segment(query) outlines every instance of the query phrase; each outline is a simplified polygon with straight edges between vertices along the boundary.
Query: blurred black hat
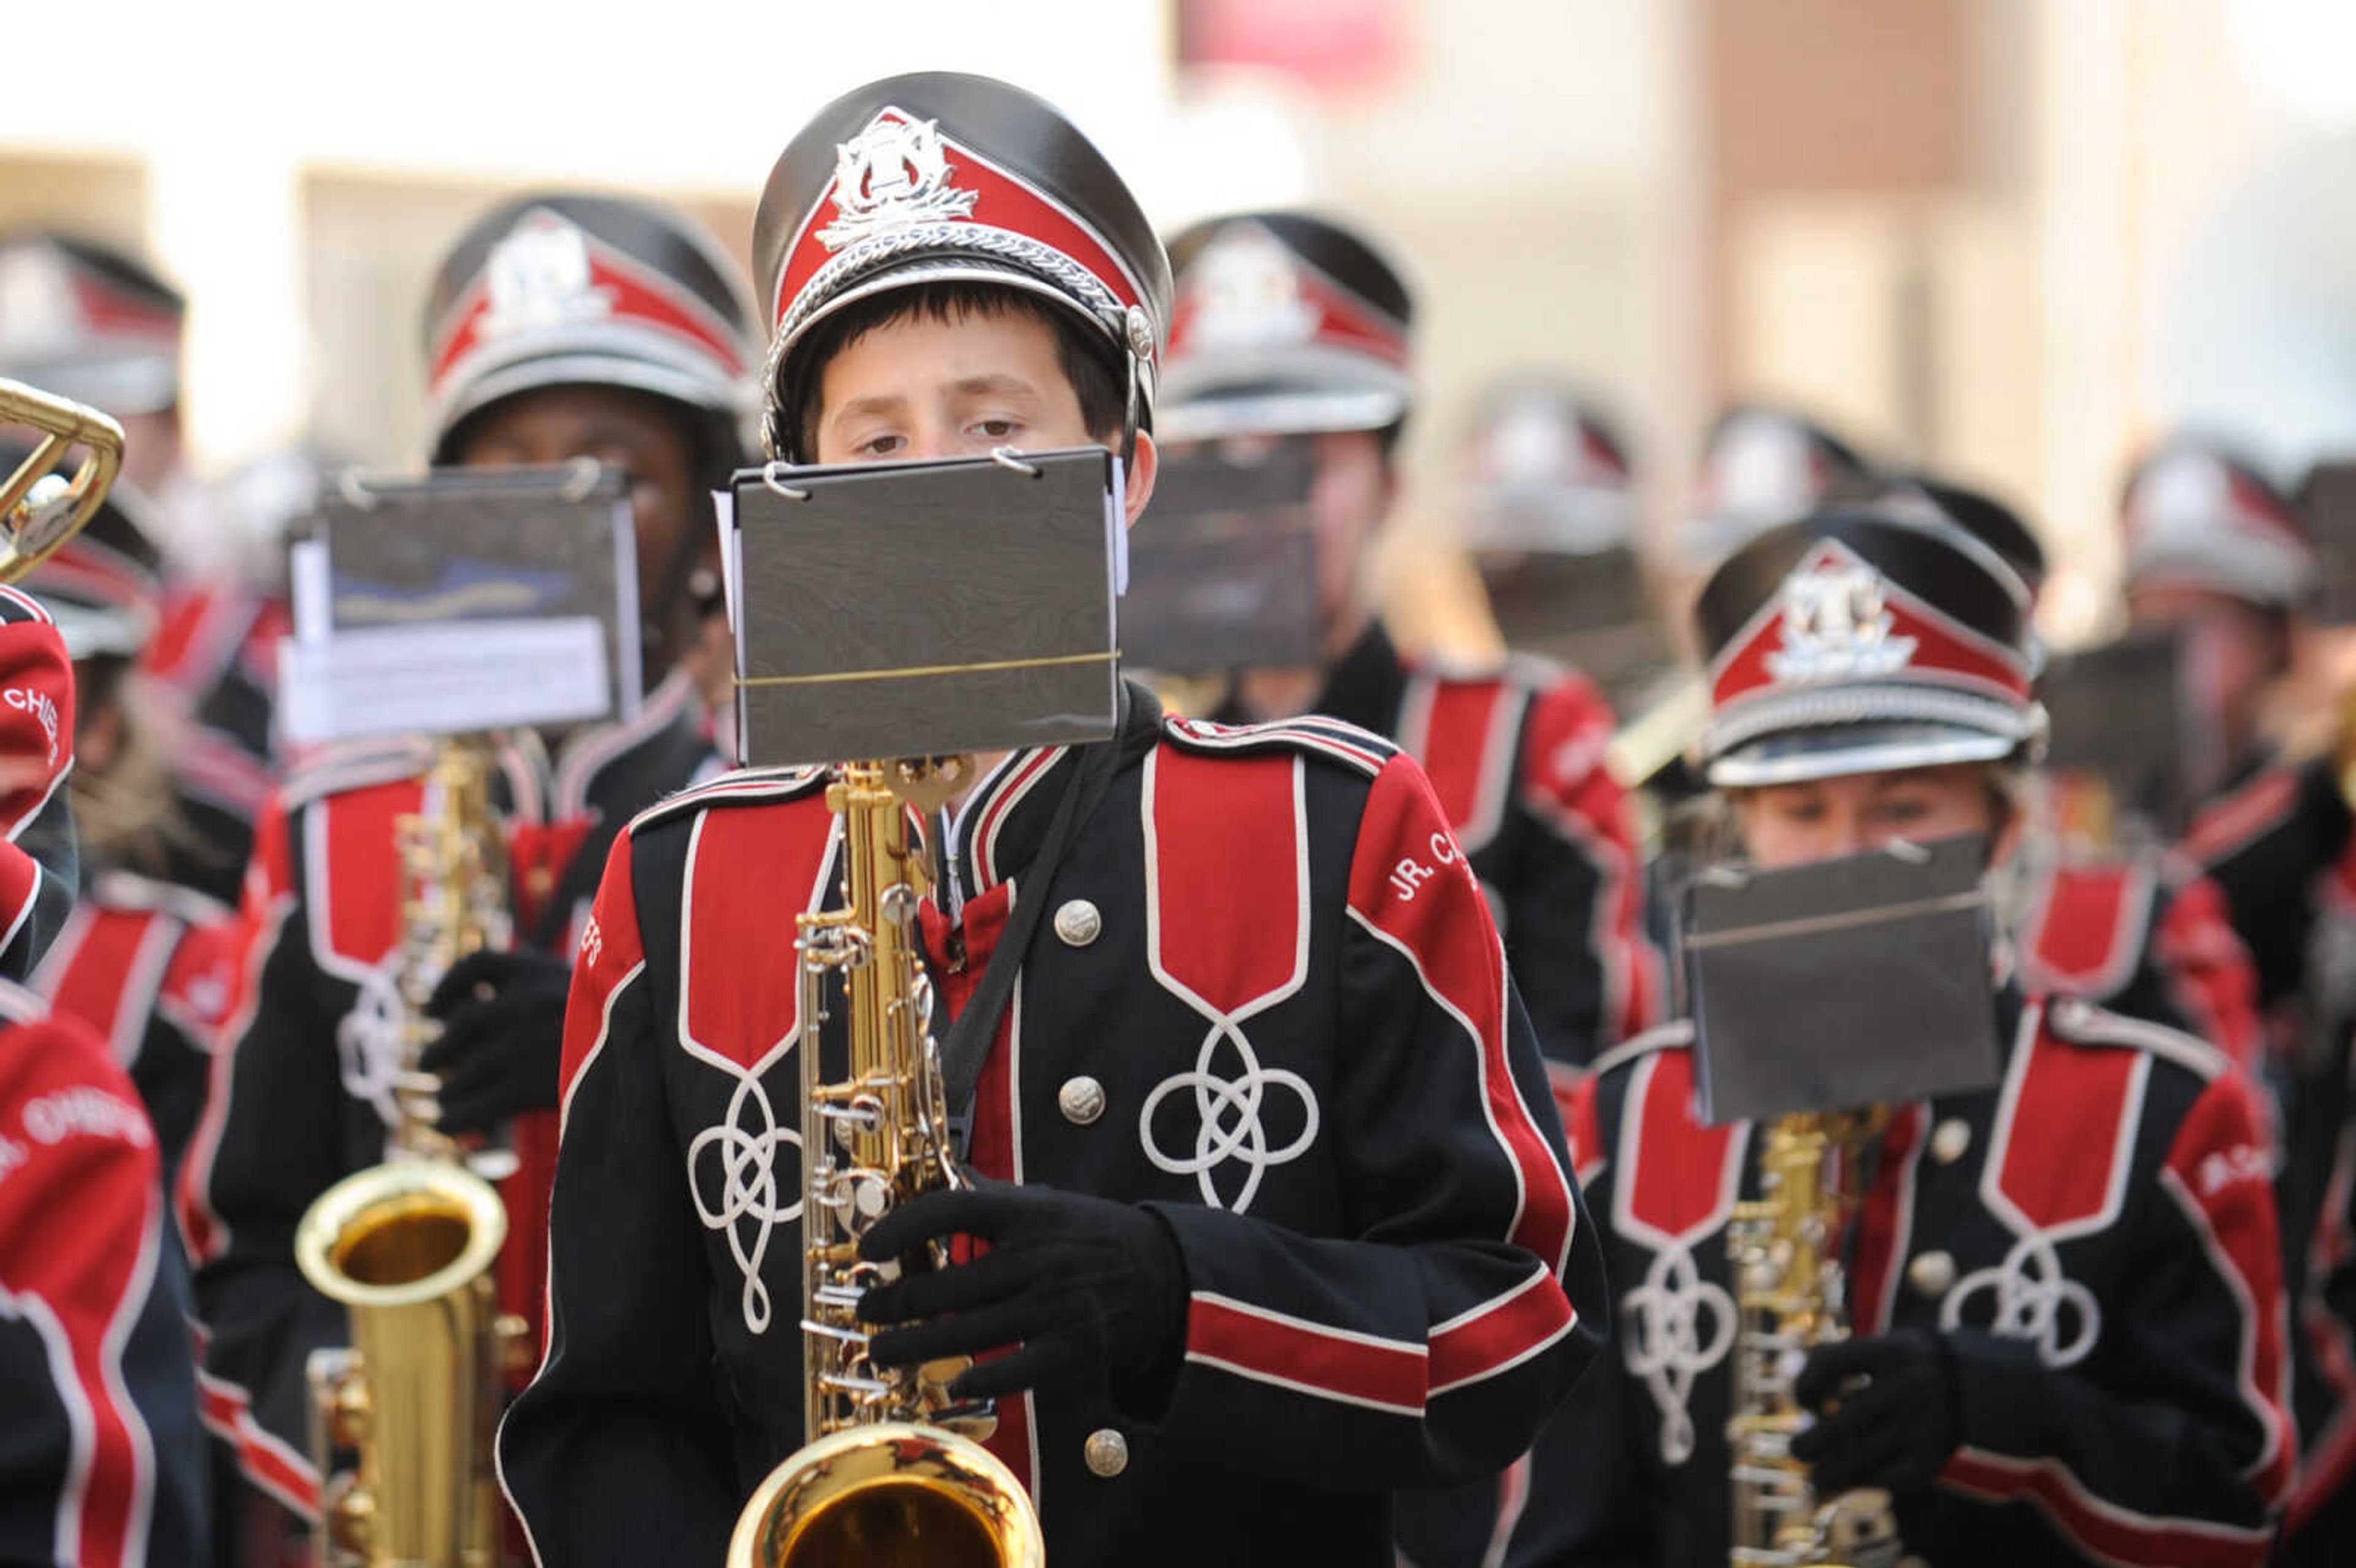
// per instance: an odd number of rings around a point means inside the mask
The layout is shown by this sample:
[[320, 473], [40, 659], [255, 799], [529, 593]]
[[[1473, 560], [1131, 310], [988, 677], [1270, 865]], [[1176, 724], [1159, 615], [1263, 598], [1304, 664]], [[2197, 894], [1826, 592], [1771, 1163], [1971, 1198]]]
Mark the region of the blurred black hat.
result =
[[48, 231], [27, 230], [0, 237], [0, 373], [118, 415], [153, 414], [173, 407], [179, 399], [180, 342], [187, 305], [181, 294], [149, 267], [125, 253], [83, 240]]
[[474, 222], [446, 255], [433, 284], [424, 321], [435, 461], [446, 461], [458, 426], [492, 403], [520, 392], [569, 383], [615, 386], [652, 393], [723, 420], [733, 432], [747, 409], [756, 338], [739, 272], [714, 239], [686, 216], [648, 200], [548, 192], [507, 200]]

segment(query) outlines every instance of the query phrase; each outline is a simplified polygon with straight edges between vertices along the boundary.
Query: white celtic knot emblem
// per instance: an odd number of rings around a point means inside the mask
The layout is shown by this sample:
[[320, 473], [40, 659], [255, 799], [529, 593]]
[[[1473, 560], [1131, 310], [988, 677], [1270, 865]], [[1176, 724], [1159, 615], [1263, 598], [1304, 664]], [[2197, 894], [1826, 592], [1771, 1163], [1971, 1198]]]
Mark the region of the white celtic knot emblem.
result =
[[1823, 559], [1786, 578], [1782, 589], [1782, 647], [1765, 656], [1767, 670], [1778, 681], [1801, 682], [1890, 674], [1908, 665], [1918, 645], [1915, 638], [1890, 635], [1895, 619], [1886, 607], [1882, 580], [1872, 569], [1859, 562]]
[[[1942, 1305], [1941, 1328], [1951, 1330], [1962, 1325], [1965, 1303], [1984, 1289], [1994, 1294], [1994, 1307], [1986, 1330], [1996, 1335], [2031, 1341], [2041, 1365], [2056, 1370], [2072, 1366], [2091, 1353], [2101, 1330], [2100, 1308], [2089, 1288], [2064, 1275], [2053, 1242], [2040, 1233], [2018, 1239], [2000, 1264], [1976, 1270], [1960, 1279]], [[2070, 1333], [2064, 1339], [2064, 1317]]]
[[381, 971], [369, 971], [359, 985], [353, 1006], [337, 1023], [336, 1033], [341, 1083], [348, 1093], [372, 1105], [388, 1129], [396, 1126], [401, 1117], [394, 1089], [402, 1068], [403, 1041], [409, 1018], [392, 980]]
[[820, 242], [833, 251], [882, 229], [969, 218], [979, 194], [948, 187], [951, 169], [935, 121], [912, 122], [889, 112], [879, 114], [851, 142], [840, 144], [833, 189], [838, 219], [818, 233]]
[[1643, 1284], [1628, 1291], [1622, 1299], [1629, 1330], [1622, 1341], [1623, 1356], [1631, 1372], [1644, 1383], [1663, 1415], [1659, 1444], [1665, 1463], [1683, 1464], [1695, 1451], [1696, 1434], [1689, 1408], [1690, 1391], [1699, 1374], [1716, 1366], [1730, 1350], [1739, 1321], [1735, 1303], [1726, 1288], [1700, 1277], [1689, 1247], [1673, 1243], [1653, 1254]]
[[[1205, 1205], [1242, 1213], [1248, 1209], [1267, 1168], [1296, 1159], [1312, 1145], [1319, 1128], [1319, 1104], [1305, 1080], [1289, 1070], [1263, 1068], [1247, 1037], [1229, 1021], [1221, 1020], [1204, 1040], [1193, 1071], [1164, 1078], [1148, 1095], [1140, 1113], [1139, 1132], [1144, 1153], [1157, 1168], [1168, 1173], [1194, 1176]], [[1165, 1151], [1156, 1136], [1156, 1115], [1166, 1098], [1182, 1090], [1192, 1090], [1197, 1122], [1191, 1153], [1174, 1156]], [[1301, 1128], [1288, 1143], [1273, 1149], [1261, 1115], [1265, 1097], [1272, 1087], [1297, 1095], [1302, 1108]], [[1230, 1160], [1243, 1163], [1248, 1171], [1232, 1203], [1223, 1200], [1215, 1174]], [[1242, 1070], [1235, 1078], [1221, 1078], [1215, 1070], [1222, 1041], [1230, 1042]]]
[[[769, 1292], [761, 1273], [773, 1229], [798, 1220], [802, 1211], [798, 1173], [793, 1179], [794, 1200], [783, 1204], [776, 1165], [779, 1150], [789, 1145], [799, 1154], [802, 1140], [798, 1130], [781, 1125], [757, 1075], [742, 1072], [723, 1122], [701, 1131], [692, 1141], [688, 1151], [689, 1184], [700, 1218], [708, 1229], [725, 1234], [731, 1254], [744, 1276], [741, 1305], [747, 1329], [757, 1335], [765, 1332], [772, 1315]], [[708, 1200], [702, 1178], [707, 1152], [717, 1151], [718, 1200]]]

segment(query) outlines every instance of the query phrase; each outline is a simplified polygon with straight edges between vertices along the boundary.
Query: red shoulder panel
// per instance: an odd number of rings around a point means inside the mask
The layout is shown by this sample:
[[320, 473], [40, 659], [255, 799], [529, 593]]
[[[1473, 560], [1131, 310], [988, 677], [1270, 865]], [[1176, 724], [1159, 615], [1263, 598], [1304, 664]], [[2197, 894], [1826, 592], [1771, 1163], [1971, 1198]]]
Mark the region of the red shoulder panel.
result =
[[2042, 1019], [2029, 1050], [2016, 1051], [2003, 1085], [1992, 1136], [1995, 1144], [1983, 1172], [1984, 1196], [1993, 1210], [2016, 1216], [2029, 1230], [2051, 1235], [2094, 1232], [2112, 1222], [2122, 1204], [2151, 1061], [2148, 1052], [2134, 1049], [2077, 1046], [2054, 1037]]
[[1705, 1126], [1695, 1115], [1693, 1061], [1688, 1049], [1667, 1049], [1651, 1054], [1636, 1066], [1625, 1103], [1617, 1155], [1621, 1168], [1614, 1188], [1615, 1219], [1622, 1232], [1643, 1241], [1689, 1241], [1722, 1226], [1739, 1195], [1746, 1141], [1741, 1124]]
[[1449, 679], [1422, 676], [1411, 681], [1401, 718], [1401, 744], [1422, 763], [1450, 827], [1468, 847], [1477, 848], [1494, 836], [1514, 785], [1515, 752], [1526, 696], [1500, 679]]
[[819, 793], [761, 805], [707, 810], [698, 817], [691, 835], [681, 901], [684, 912], [680, 966], [684, 989], [681, 1026], [688, 1049], [717, 1056], [741, 1069], [755, 1070], [780, 1052], [797, 1034], [798, 973], [789, 944], [793, 916], [819, 905], [835, 819]]
[[2029, 959], [2029, 982], [2032, 989], [2055, 991], [2098, 1000], [2113, 995], [2130, 981], [2141, 953], [2158, 883], [2149, 867], [2127, 859], [2057, 865], [2049, 869], [2039, 895], [2032, 902], [2034, 925], [2022, 943]]
[[324, 953], [363, 965], [378, 965], [393, 950], [401, 935], [399, 817], [420, 810], [423, 793], [423, 780], [402, 779], [327, 795], [311, 804], [302, 816], [306, 836], [305, 853], [313, 939]]
[[180, 924], [156, 910], [85, 907], [78, 912], [38, 969], [36, 983], [58, 1014], [76, 1019], [108, 1044], [115, 1060], [127, 1065], [136, 1055], [151, 1001], [159, 992]]
[[[1160, 982], [1212, 1016], [1239, 1017], [1293, 992], [1306, 976], [1308, 856], [1301, 758], [1278, 752], [1218, 756], [1159, 746], [1147, 759], [1142, 784], [1149, 962]], [[1253, 888], [1252, 908], [1244, 919], [1233, 901], [1237, 888]]]

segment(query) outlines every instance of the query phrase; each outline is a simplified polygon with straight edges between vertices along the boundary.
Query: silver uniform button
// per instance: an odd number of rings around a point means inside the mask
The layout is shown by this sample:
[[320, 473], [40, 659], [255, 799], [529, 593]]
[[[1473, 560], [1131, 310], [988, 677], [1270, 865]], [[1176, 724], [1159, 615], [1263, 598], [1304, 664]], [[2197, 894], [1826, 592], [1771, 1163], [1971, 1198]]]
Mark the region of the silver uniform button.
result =
[[1101, 1083], [1091, 1076], [1081, 1075], [1067, 1080], [1060, 1087], [1057, 1095], [1059, 1109], [1066, 1120], [1077, 1125], [1089, 1125], [1101, 1116], [1107, 1105], [1107, 1095]]
[[1941, 1121], [1934, 1129], [1930, 1145], [1930, 1152], [1936, 1162], [1942, 1165], [1953, 1165], [1969, 1149], [1972, 1136], [1969, 1124], [1961, 1118], [1948, 1118]]
[[1090, 1471], [1098, 1477], [1108, 1478], [1121, 1475], [1129, 1461], [1129, 1446], [1123, 1435], [1110, 1427], [1094, 1431], [1087, 1439], [1084, 1450], [1085, 1461]]
[[1919, 1294], [1933, 1298], [1942, 1297], [1953, 1285], [1955, 1277], [1955, 1264], [1952, 1255], [1944, 1252], [1935, 1251], [1920, 1254], [1912, 1261], [1907, 1270], [1909, 1281]]
[[1084, 947], [1092, 944], [1102, 932], [1102, 917], [1097, 906], [1083, 898], [1066, 901], [1055, 912], [1053, 923], [1055, 933], [1066, 944], [1075, 947]]

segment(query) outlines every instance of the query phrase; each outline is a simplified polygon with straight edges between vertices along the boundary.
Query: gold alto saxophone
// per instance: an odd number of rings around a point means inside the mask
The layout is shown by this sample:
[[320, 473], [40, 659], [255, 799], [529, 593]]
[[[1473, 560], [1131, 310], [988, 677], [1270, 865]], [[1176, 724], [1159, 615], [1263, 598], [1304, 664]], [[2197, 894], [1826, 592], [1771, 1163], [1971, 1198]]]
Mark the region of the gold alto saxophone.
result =
[[[971, 766], [970, 759], [844, 764], [827, 795], [841, 827], [844, 908], [798, 917], [804, 1161], [802, 1303], [806, 1445], [763, 1480], [741, 1513], [727, 1556], [730, 1568], [1043, 1568], [1042, 1531], [1030, 1497], [1004, 1465], [980, 1445], [994, 1423], [987, 1405], [958, 1405], [946, 1391], [964, 1360], [910, 1369], [879, 1369], [866, 1359], [870, 1337], [854, 1312], [862, 1294], [893, 1272], [858, 1258], [859, 1237], [884, 1214], [924, 1193], [958, 1185], [931, 1019], [934, 995], [923, 967], [916, 923], [928, 881], [921, 846], [911, 845], [909, 806], [936, 807]], [[827, 987], [838, 976], [848, 997], [849, 1076], [822, 1081], [817, 1025], [827, 1017]]]
[[[348, 1310], [352, 1349], [316, 1352], [311, 1362], [314, 1453], [324, 1487], [317, 1561], [383, 1568], [497, 1568], [503, 1524], [490, 1451], [506, 1365], [526, 1326], [498, 1312], [491, 1266], [507, 1235], [507, 1212], [492, 1184], [468, 1167], [462, 1148], [434, 1127], [428, 1104], [435, 1084], [417, 1071], [417, 1057], [435, 1033], [423, 1008], [443, 974], [467, 953], [508, 944], [507, 861], [488, 796], [492, 763], [487, 742], [450, 738], [441, 744], [420, 811], [399, 820], [402, 933], [395, 982], [401, 1006], [402, 1057], [386, 1162], [341, 1179], [312, 1203], [296, 1228], [295, 1259], [310, 1285]], [[336, 1449], [356, 1451], [358, 1468], [327, 1485]]]
[[1801, 1365], [1810, 1349], [1847, 1336], [1845, 1277], [1835, 1246], [1853, 1201], [1849, 1188], [1857, 1155], [1887, 1120], [1883, 1112], [1791, 1115], [1765, 1127], [1761, 1159], [1761, 1199], [1736, 1205], [1727, 1231], [1740, 1318], [1733, 1353], [1733, 1403], [1729, 1424], [1732, 1495], [1730, 1564], [1743, 1568], [1890, 1568], [1901, 1553], [1891, 1500], [1886, 1490], [1864, 1489], [1819, 1499], [1805, 1466], [1789, 1454], [1789, 1443], [1808, 1420], [1793, 1390]]

